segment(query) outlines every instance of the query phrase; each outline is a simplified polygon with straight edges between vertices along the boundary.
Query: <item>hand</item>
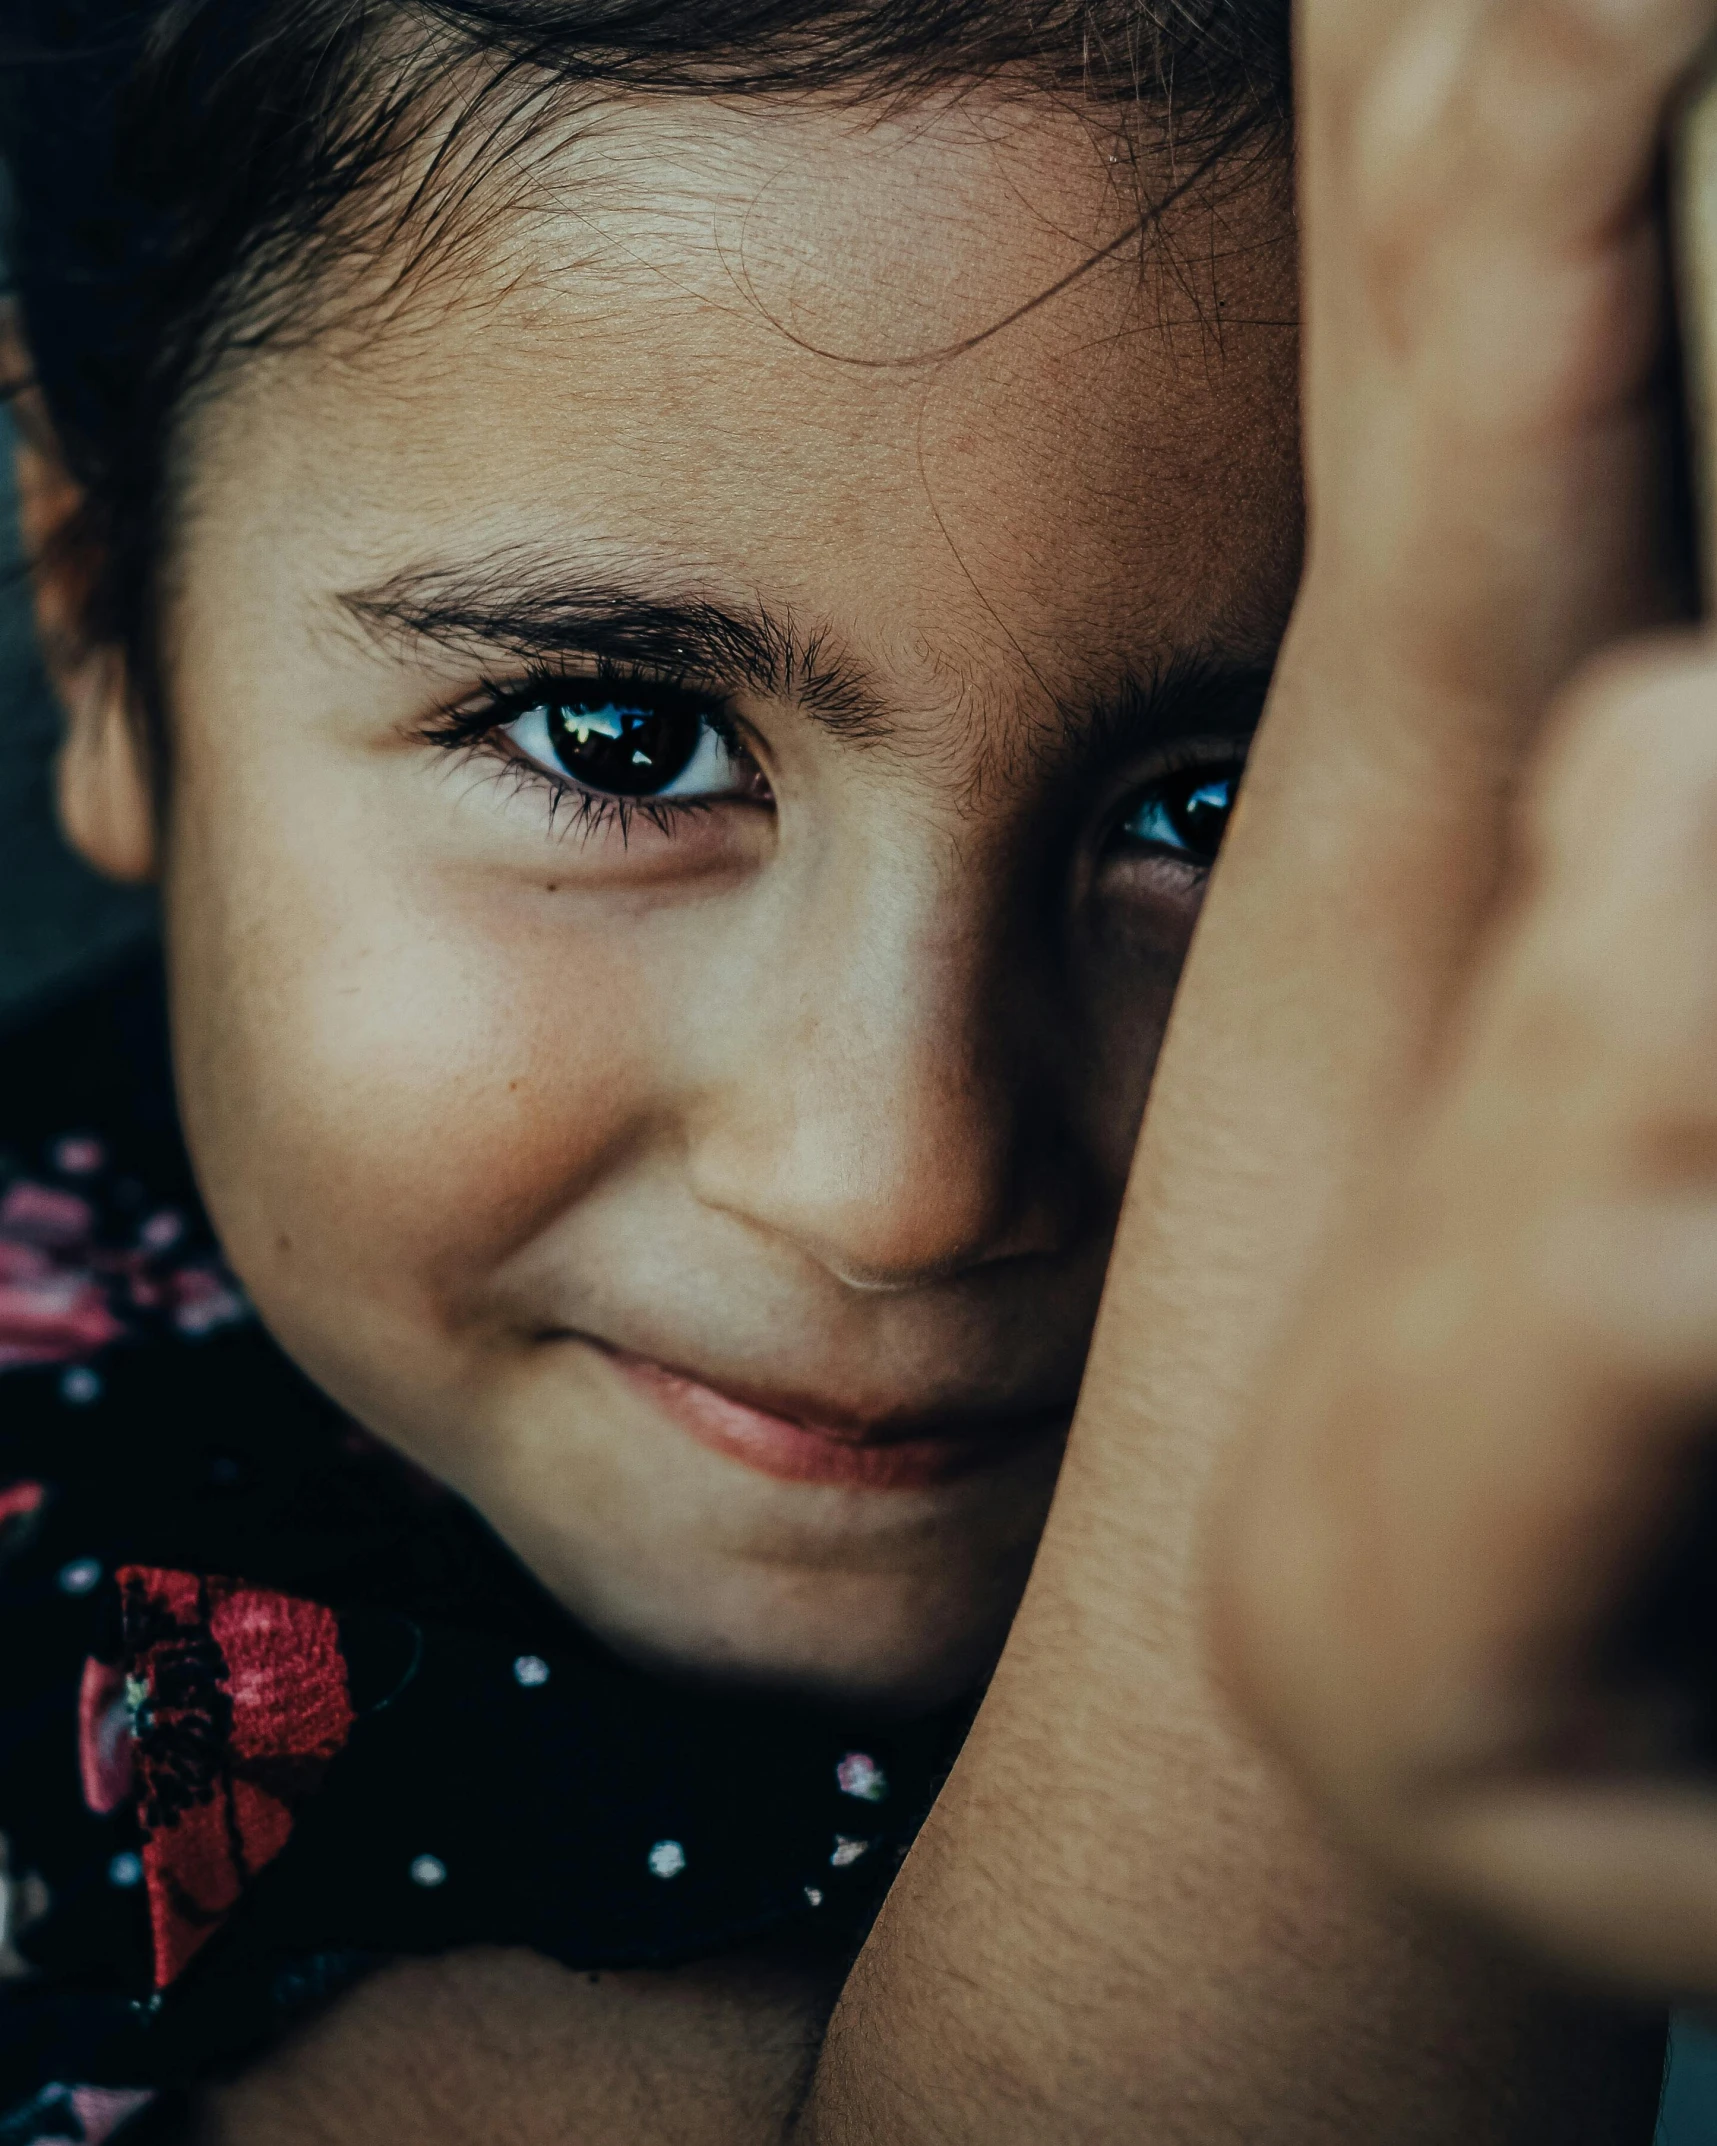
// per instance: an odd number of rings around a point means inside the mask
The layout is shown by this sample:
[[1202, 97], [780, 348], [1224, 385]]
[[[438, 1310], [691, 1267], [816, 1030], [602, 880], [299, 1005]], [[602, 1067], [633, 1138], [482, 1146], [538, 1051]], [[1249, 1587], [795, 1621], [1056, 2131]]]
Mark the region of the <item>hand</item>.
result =
[[1567, 698], [1522, 821], [1524, 891], [1475, 980], [1444, 1074], [1362, 1232], [1337, 1257], [1285, 1366], [1276, 1409], [1236, 1475], [1221, 1561], [1226, 1649], [1260, 1716], [1352, 1827], [1403, 1874], [1572, 1964], [1659, 1993], [1717, 1997], [1716, 1538], [1709, 1492], [1717, 1387], [1717, 652], [1706, 644], [1602, 666]]
[[[1323, 1205], [1324, 1279], [1282, 1324], [1283, 1350], [1253, 1405], [1259, 1428], [1232, 1471], [1216, 1559], [1221, 1653], [1253, 1709], [1314, 1787], [1397, 1870], [1574, 1962], [1654, 1989], [1717, 1992], [1717, 1888], [1708, 1879], [1717, 1810], [1686, 1767], [1717, 1665], [1665, 1651], [1646, 1593], [1685, 1533], [1717, 1379], [1700, 1330], [1716, 1326], [1699, 1138], [1711, 1027], [1710, 813], [1717, 678], [1709, 652], [1660, 653], [1602, 665], [1565, 697], [1535, 753], [1547, 692], [1581, 655], [1673, 600], [1660, 391], [1665, 314], [1653, 178], [1661, 113], [1709, 18], [1684, 0], [1613, 9], [1531, 2], [1308, 11], [1307, 217], [1313, 266], [1310, 459], [1322, 519], [1298, 634], [1341, 705], [1369, 670], [1393, 757], [1445, 825], [1383, 882], [1403, 979], [1381, 977], [1359, 901], [1340, 919], [1396, 1016], [1358, 1011], [1361, 1044], [1325, 1046], [1357, 1107], [1359, 1132], [1330, 1131], [1347, 1190]], [[1512, 851], [1515, 892], [1482, 960], [1474, 957]], [[1400, 472], [1394, 518], [1379, 507], [1392, 468]]]

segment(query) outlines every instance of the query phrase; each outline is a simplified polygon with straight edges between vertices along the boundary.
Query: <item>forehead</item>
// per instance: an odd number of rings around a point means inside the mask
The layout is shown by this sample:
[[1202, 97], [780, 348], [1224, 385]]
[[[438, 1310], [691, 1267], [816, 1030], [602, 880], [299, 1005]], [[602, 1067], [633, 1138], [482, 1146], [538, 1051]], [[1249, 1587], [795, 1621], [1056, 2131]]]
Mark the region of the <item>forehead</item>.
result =
[[595, 107], [536, 141], [505, 182], [491, 174], [399, 287], [341, 294], [325, 332], [245, 365], [197, 424], [190, 461], [180, 606], [194, 627], [200, 590], [252, 577], [251, 614], [510, 553], [563, 563], [569, 582], [655, 576], [718, 603], [753, 604], [864, 647], [875, 670], [968, 693], [980, 673], [1042, 683], [1043, 667], [1138, 665], [1196, 647], [1264, 654], [1291, 590], [1297, 535], [1292, 269], [1280, 186], [1201, 189], [1156, 215], [1170, 178], [1089, 113], [1045, 99], [972, 98], [890, 113], [679, 99]]

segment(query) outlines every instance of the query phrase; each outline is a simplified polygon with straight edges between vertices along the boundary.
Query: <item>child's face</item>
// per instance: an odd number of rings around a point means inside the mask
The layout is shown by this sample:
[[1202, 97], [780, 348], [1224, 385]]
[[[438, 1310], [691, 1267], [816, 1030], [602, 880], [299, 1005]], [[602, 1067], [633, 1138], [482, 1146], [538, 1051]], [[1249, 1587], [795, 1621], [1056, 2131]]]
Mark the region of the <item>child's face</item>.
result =
[[[282, 1343], [355, 1415], [468, 1495], [573, 1610], [626, 1649], [681, 1667], [917, 1703], [969, 1682], [999, 1646], [1049, 1501], [1149, 1075], [1202, 887], [1189, 761], [1221, 778], [1292, 594], [1297, 542], [1291, 277], [1278, 209], [1258, 197], [1187, 215], [1169, 255], [1133, 246], [967, 354], [921, 363], [1055, 283], [1135, 214], [1132, 189], [1077, 117], [971, 110], [887, 124], [684, 101], [598, 120], [547, 167], [531, 203], [354, 337], [253, 362], [198, 421], [169, 621], [173, 778], [164, 872], [176, 1038], [187, 1137], [227, 1250]], [[523, 684], [491, 757], [465, 758], [424, 737], [446, 714]], [[617, 821], [550, 790], [581, 772], [705, 803]]]

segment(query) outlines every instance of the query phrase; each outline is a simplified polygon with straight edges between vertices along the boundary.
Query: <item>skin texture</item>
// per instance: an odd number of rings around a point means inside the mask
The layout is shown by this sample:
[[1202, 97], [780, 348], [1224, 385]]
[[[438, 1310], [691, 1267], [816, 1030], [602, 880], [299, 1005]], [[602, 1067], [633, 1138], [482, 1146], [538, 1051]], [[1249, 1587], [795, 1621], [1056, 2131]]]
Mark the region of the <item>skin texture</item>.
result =
[[[858, 1420], [1049, 1399], [1077, 1374], [1193, 890], [1094, 869], [1092, 831], [1145, 771], [1101, 776], [1051, 713], [1175, 652], [1267, 653], [1298, 560], [1285, 228], [1268, 194], [1184, 221], [1179, 280], [1121, 262], [954, 364], [843, 367], [782, 335], [876, 355], [938, 347], [1051, 282], [1121, 214], [1087, 130], [1049, 112], [888, 130], [677, 107], [656, 146], [695, 215], [628, 213], [622, 127], [574, 234], [546, 219], [418, 334], [322, 344], [234, 379], [201, 428], [173, 588], [174, 754], [162, 868], [187, 1129], [219, 1228], [281, 1338], [355, 1412], [463, 1488], [582, 1614], [645, 1657], [700, 1671], [922, 1701], [972, 1675], [1001, 1641], [1046, 1503], [1053, 1448], [888, 1504], [728, 1471], [616, 1390], [598, 1353], [543, 1338], [545, 1319]], [[481, 1956], [385, 1975], [201, 2115], [222, 2140], [375, 2140], [375, 2081], [404, 2080], [413, 2139], [843, 2141], [1635, 2141], [1649, 2136], [1660, 2044], [1653, 2030], [1562, 1997], [1389, 1899], [1336, 1855], [1212, 1682], [1195, 1552], [1204, 1505], [1347, 1194], [1397, 1120], [1496, 875], [1503, 789], [1543, 696], [1589, 646], [1668, 602], [1648, 547], [1658, 481], [1637, 378], [1613, 436], [1542, 415], [1459, 305], [1477, 236], [1440, 183], [1394, 202], [1391, 128], [1361, 156], [1341, 115], [1371, 82], [1372, 53], [1342, 27], [1401, 9], [1331, 0], [1303, 77], [1321, 160], [1309, 182], [1313, 556], [1254, 774], [1175, 1015], [1055, 1508], [978, 1729], [818, 2042], [832, 1986], [799, 1962], [715, 1968], [705, 2040], [684, 2030], [691, 1977], [596, 1983]], [[563, 576], [629, 559], [834, 625], [878, 680], [889, 736], [834, 739], [790, 707], [750, 706], [779, 810], [674, 854], [557, 842], [524, 795], [454, 777], [411, 735], [426, 706], [471, 690], [460, 664], [369, 632], [338, 603], [447, 549], [554, 544]], [[89, 661], [68, 664], [68, 821], [118, 863], [146, 820], [115, 694]], [[1526, 232], [1502, 285], [1537, 362], [1565, 347]], [[1359, 333], [1376, 277], [1349, 216], [1388, 226], [1387, 331]], [[564, 2054], [491, 2123], [523, 2043]], [[1187, 264], [1216, 258], [1225, 326], [1187, 299]]]
[[491, 1950], [411, 1962], [367, 1982], [333, 2013], [236, 2083], [207, 2092], [192, 2122], [194, 2146], [342, 2146], [418, 2146], [419, 2141], [483, 2142], [483, 2146], [747, 2146], [784, 2136], [811, 2065], [839, 1975], [829, 1963], [790, 1953], [760, 1954], [658, 1974], [574, 1975], [535, 1954]]

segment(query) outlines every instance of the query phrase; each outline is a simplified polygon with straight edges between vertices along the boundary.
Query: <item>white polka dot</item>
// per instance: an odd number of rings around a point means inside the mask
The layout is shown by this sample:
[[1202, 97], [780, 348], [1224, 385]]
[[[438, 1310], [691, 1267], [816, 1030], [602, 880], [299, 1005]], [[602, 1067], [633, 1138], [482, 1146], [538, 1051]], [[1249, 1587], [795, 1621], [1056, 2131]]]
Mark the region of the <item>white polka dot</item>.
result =
[[807, 1885], [803, 1890], [807, 1904], [813, 1908], [821, 1907], [824, 1896], [819, 1888]]
[[106, 1162], [106, 1151], [101, 1142], [91, 1138], [74, 1136], [63, 1139], [56, 1145], [52, 1155], [56, 1166], [62, 1173], [69, 1175], [87, 1175], [102, 1169]]
[[830, 1858], [831, 1867], [845, 1868], [855, 1863], [867, 1853], [872, 1844], [869, 1840], [840, 1835], [836, 1835], [836, 1844]]
[[74, 1366], [63, 1373], [59, 1383], [61, 1399], [71, 1406], [87, 1406], [99, 1398], [103, 1389], [103, 1383], [98, 1373], [86, 1366]]
[[648, 1852], [648, 1865], [653, 1875], [662, 1880], [672, 1879], [683, 1872], [687, 1864], [687, 1857], [682, 1844], [675, 1840], [665, 1839], [655, 1843]]
[[80, 1595], [89, 1593], [101, 1580], [103, 1569], [99, 1560], [89, 1557], [72, 1560], [62, 1567], [58, 1575], [58, 1585], [62, 1591], [72, 1595]]
[[118, 1889], [132, 1889], [140, 1883], [144, 1874], [141, 1858], [134, 1853], [127, 1851], [114, 1855], [108, 1863], [107, 1872], [109, 1883]]
[[421, 1854], [413, 1859], [410, 1866], [410, 1877], [415, 1884], [426, 1889], [436, 1888], [445, 1882], [447, 1875], [446, 1865], [437, 1857], [431, 1854]]
[[537, 1655], [525, 1654], [516, 1658], [513, 1664], [513, 1675], [520, 1686], [526, 1688], [536, 1688], [546, 1684], [551, 1674], [549, 1664]]
[[851, 1751], [838, 1762], [835, 1771], [839, 1788], [845, 1795], [871, 1802], [881, 1801], [888, 1795], [887, 1775], [869, 1754]]

